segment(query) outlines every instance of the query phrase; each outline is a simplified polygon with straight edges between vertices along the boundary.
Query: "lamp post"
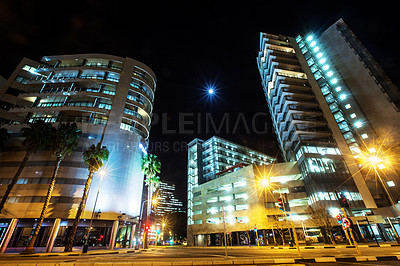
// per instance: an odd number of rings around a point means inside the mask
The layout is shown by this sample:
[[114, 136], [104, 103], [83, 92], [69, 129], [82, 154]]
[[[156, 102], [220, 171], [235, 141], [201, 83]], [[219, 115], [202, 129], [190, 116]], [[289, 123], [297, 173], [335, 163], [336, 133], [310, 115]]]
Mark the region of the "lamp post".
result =
[[104, 170], [100, 170], [99, 172], [100, 180], [99, 185], [96, 196], [93, 209], [89, 226], [87, 236], [85, 240], [85, 242], [83, 248], [82, 253], [87, 253], [88, 249], [88, 240], [90, 236], [90, 233], [92, 228], [92, 224], [95, 212], [97, 202], [101, 186], [102, 181], [105, 174], [105, 172]]
[[[381, 169], [384, 169], [384, 167], [383, 163], [380, 162], [383, 161], [379, 158], [375, 156], [371, 156], [370, 159], [371, 164], [374, 170], [374, 171], [382, 185], [387, 195], [391, 205], [395, 211], [398, 217], [400, 214], [396, 207], [391, 195], [382, 179], [382, 178], [379, 173], [377, 168], [376, 168], [375, 164], [380, 163], [382, 163], [377, 166]], [[397, 234], [396, 232], [396, 236], [399, 237]]]
[[[375, 173], [379, 180], [390, 202], [391, 206], [394, 210], [395, 211], [397, 216], [398, 216], [399, 218], [400, 214], [397, 208], [396, 207], [392, 197], [383, 180], [379, 173], [378, 169], [376, 168], [376, 164], [380, 164], [378, 166], [379, 169], [384, 169], [385, 167], [380, 158], [376, 156], [372, 156], [368, 158], [373, 168]], [[394, 230], [395, 236], [396, 236], [396, 240], [399, 244], [400, 242], [400, 238], [396, 230]]]

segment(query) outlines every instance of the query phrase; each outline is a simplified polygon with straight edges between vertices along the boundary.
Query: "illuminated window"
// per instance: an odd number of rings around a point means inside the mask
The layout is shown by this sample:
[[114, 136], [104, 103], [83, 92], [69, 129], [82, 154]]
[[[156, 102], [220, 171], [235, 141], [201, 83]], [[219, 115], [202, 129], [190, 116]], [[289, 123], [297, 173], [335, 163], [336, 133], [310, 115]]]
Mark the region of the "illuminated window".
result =
[[235, 199], [247, 199], [248, 197], [246, 193], [239, 193], [235, 194]]
[[395, 185], [396, 184], [392, 181], [388, 181], [387, 184], [389, 187], [394, 187]]
[[237, 222], [240, 223], [249, 223], [249, 221], [248, 217], [237, 217]]
[[214, 207], [215, 208], [211, 208], [207, 209], [207, 215], [209, 213], [213, 214], [218, 212], [218, 208]]
[[363, 134], [360, 136], [364, 139], [368, 138], [368, 135], [364, 133], [365, 134]]
[[362, 122], [359, 121], [354, 124], [356, 128], [358, 128], [362, 127]]
[[246, 182], [244, 181], [238, 181], [240, 182], [236, 182], [233, 184], [234, 188], [241, 187], [242, 187], [246, 186]]
[[236, 209], [236, 211], [243, 210], [247, 210], [248, 209], [248, 205], [246, 204], [242, 204], [244, 205], [235, 205]]
[[351, 107], [351, 105], [350, 104], [346, 104], [345, 107], [346, 109], [350, 109]]
[[228, 212], [234, 211], [234, 206], [230, 205], [225, 207], [225, 211]]
[[351, 118], [355, 118], [356, 116], [355, 112], [354, 114], [353, 112], [350, 116]]
[[233, 196], [232, 198], [232, 195], [227, 195], [229, 196], [221, 196], [219, 199], [219, 201], [224, 201], [228, 202], [232, 200]]
[[205, 202], [209, 203], [213, 203], [218, 201], [218, 198], [217, 197], [213, 197], [206, 200], [208, 201]]
[[215, 224], [219, 224], [220, 222], [219, 218], [209, 218], [208, 220], [207, 218], [207, 223]]

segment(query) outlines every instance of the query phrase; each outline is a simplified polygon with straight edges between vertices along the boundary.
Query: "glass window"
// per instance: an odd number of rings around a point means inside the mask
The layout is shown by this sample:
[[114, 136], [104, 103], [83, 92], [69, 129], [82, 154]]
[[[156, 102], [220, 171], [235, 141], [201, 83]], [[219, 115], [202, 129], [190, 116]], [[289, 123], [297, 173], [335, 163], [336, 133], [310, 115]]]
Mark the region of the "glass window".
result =
[[200, 219], [198, 220], [194, 220], [194, 224], [202, 224], [202, 220]]
[[195, 210], [194, 213], [194, 215], [198, 215], [202, 214], [202, 210]]
[[228, 202], [232, 200], [233, 198], [233, 196], [231, 195], [226, 195], [228, 196], [223, 196], [219, 197], [219, 201], [224, 201]]
[[212, 198], [208, 198], [206, 202], [209, 203], [213, 203], [218, 201], [218, 198], [216, 197], [210, 197]]
[[239, 181], [237, 182], [236, 182], [233, 184], [234, 188], [241, 187], [242, 187], [246, 186], [246, 182], [244, 181]]
[[311, 72], [314, 73], [317, 71], [318, 71], [318, 67], [316, 65], [312, 65], [310, 68]]
[[235, 194], [235, 199], [247, 199], [248, 197], [246, 193], [239, 193]]
[[249, 221], [248, 217], [237, 217], [237, 222], [240, 223], [249, 223]]
[[218, 212], [218, 208], [216, 207], [212, 207], [214, 208], [208, 208], [206, 211], [207, 215], [209, 213], [213, 214]]
[[240, 205], [235, 205], [236, 211], [243, 210], [247, 210], [248, 209], [248, 205], [247, 204], [244, 204]]
[[342, 113], [340, 112], [338, 112], [334, 114], [334, 117], [337, 123], [339, 123], [345, 120], [344, 119], [344, 118]]
[[314, 76], [316, 80], [320, 79], [322, 76], [320, 72], [321, 71], [318, 71], [314, 73]]

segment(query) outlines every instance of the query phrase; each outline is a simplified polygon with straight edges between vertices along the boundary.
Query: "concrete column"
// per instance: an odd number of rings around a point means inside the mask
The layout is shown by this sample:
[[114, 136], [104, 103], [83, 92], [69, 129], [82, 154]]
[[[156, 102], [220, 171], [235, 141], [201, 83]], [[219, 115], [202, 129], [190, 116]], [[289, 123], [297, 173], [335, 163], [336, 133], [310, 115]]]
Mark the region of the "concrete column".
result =
[[114, 250], [115, 245], [116, 241], [116, 237], [118, 230], [119, 225], [119, 221], [118, 220], [113, 222], [113, 225], [110, 238], [109, 247], [110, 250]]
[[50, 236], [47, 243], [45, 253], [51, 253], [56, 237], [57, 237], [60, 226], [61, 219], [60, 218], [56, 218], [53, 225], [50, 235]]
[[131, 227], [130, 235], [129, 244], [129, 248], [133, 248], [133, 242], [135, 234], [136, 224], [132, 224]]
[[6, 250], [10, 240], [14, 232], [18, 222], [18, 219], [14, 218], [10, 221], [10, 223], [5, 234], [3, 239], [0, 245], [0, 253], [4, 253]]

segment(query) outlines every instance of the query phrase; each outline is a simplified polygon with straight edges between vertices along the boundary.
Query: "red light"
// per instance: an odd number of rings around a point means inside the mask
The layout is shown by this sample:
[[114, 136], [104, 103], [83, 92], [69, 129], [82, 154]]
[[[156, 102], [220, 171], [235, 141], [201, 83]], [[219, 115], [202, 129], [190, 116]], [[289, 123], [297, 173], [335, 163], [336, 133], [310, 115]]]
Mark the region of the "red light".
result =
[[102, 235], [100, 235], [100, 239], [103, 239], [105, 237]]

